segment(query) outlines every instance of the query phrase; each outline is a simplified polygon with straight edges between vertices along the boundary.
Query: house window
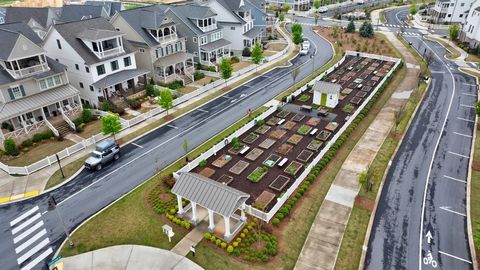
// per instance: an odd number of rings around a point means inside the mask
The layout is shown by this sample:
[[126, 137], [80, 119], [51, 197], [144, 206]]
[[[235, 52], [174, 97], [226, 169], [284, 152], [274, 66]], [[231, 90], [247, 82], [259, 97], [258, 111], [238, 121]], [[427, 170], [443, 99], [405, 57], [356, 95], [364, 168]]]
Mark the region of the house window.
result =
[[460, 5], [462, 8], [465, 4], [466, 3], [461, 3]]
[[62, 84], [62, 80], [61, 75], [54, 75], [56, 76], [46, 78], [39, 81], [39, 86], [41, 90], [45, 90], [58, 86]]
[[101, 65], [100, 65], [96, 67], [97, 71], [97, 73], [99, 76], [105, 74], [105, 68], [103, 64]]
[[88, 73], [90, 73], [89, 67], [85, 67], [85, 71]]
[[82, 82], [81, 82], [79, 82], [80, 89], [81, 87], [83, 90], [84, 86]]
[[197, 37], [193, 37], [193, 42], [196, 43], [197, 43]]
[[94, 88], [91, 84], [89, 87], [91, 92], [94, 92]]
[[75, 65], [76, 70], [79, 70], [79, 66], [80, 65], [76, 64]]
[[119, 69], [118, 62], [116, 59], [115, 61], [113, 61], [109, 64], [111, 64], [111, 67], [112, 71], [118, 70]]
[[62, 47], [59, 39], [56, 39], [58, 49], [62, 49]]
[[40, 80], [39, 83], [40, 89], [43, 90], [47, 89], [47, 85], [45, 80]]
[[198, 21], [199, 23], [199, 27], [203, 27], [204, 26], [203, 21], [204, 20], [200, 20]]
[[146, 51], [142, 48], [141, 48], [138, 50], [142, 53], [144, 53]]
[[15, 86], [11, 88], [10, 87], [11, 93], [11, 97], [12, 99], [16, 99], [20, 98], [24, 96], [24, 91], [22, 91], [23, 87], [24, 86]]
[[131, 61], [130, 57], [126, 57], [122, 60], [124, 61], [124, 66], [127, 67], [131, 65]]
[[53, 77], [55, 82], [55, 85], [59, 85], [62, 84], [61, 77], [60, 75], [57, 75]]
[[463, 14], [460, 14], [459, 17], [462, 18], [463, 16]]

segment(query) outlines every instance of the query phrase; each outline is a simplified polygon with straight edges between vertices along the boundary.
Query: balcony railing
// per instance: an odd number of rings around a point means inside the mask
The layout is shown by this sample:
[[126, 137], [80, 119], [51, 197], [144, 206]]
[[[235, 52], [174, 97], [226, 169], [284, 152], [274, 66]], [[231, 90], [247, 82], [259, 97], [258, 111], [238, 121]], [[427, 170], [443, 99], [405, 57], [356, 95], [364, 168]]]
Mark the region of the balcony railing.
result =
[[110, 56], [114, 56], [120, 54], [124, 52], [123, 47], [119, 46], [114, 48], [102, 51], [96, 52], [94, 51], [95, 54], [100, 58], [105, 58]]
[[171, 34], [167, 36], [158, 37], [157, 40], [161, 45], [167, 44], [171, 42], [182, 41], [180, 40], [185, 40], [185, 37], [180, 38], [179, 39], [177, 34]]
[[13, 77], [18, 78], [24, 77], [30, 75], [31, 75], [49, 70], [48, 64], [45, 62], [44, 62], [37, 65], [25, 68], [23, 68], [18, 70], [14, 70], [6, 69]]
[[217, 25], [215, 24], [213, 24], [209, 26], [199, 27], [203, 32], [206, 32], [217, 29]]

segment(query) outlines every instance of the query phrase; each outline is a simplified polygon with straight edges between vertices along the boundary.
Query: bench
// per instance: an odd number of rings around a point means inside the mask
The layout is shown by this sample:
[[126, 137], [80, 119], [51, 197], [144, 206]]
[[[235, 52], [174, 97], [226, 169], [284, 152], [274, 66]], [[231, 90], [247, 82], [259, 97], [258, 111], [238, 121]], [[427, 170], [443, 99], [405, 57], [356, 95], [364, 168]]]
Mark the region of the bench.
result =
[[302, 105], [301, 108], [301, 110], [309, 111], [309, 113], [312, 109], [312, 106], [306, 105]]
[[249, 146], [245, 146], [239, 153], [242, 155], [246, 153], [250, 148]]
[[310, 135], [315, 135], [317, 133], [318, 129], [319, 128], [317, 128], [313, 129], [310, 133]]
[[281, 167], [287, 163], [288, 159], [289, 158], [283, 158], [282, 161], [281, 160], [278, 164], [279, 167]]
[[278, 121], [277, 125], [282, 125], [285, 121], [285, 119], [280, 119], [282, 120]]

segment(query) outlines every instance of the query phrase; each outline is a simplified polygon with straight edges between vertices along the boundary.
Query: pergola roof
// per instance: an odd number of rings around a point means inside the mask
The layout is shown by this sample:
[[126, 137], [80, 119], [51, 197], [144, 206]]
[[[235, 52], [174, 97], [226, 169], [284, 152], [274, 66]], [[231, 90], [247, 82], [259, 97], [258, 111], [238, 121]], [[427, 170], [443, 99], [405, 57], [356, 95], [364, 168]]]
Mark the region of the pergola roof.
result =
[[248, 199], [250, 195], [208, 178], [195, 173], [189, 173], [181, 173], [179, 178], [172, 189], [172, 193], [181, 196], [190, 201], [224, 216], [229, 217]]
[[318, 81], [314, 84], [313, 89], [315, 92], [331, 94], [336, 94], [338, 95], [340, 93], [341, 85], [333, 83], [322, 81]]

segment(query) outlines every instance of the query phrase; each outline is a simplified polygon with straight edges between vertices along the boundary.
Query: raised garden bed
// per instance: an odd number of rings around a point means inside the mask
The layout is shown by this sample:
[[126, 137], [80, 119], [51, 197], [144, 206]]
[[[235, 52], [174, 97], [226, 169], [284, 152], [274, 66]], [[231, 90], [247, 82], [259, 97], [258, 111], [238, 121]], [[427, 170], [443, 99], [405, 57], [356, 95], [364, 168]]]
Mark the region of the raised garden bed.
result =
[[304, 94], [302, 94], [298, 99], [298, 101], [303, 102], [305, 102], [309, 100], [310, 99], [310, 95]]
[[252, 172], [247, 176], [247, 179], [253, 182], [259, 182], [268, 172], [268, 168], [265, 166], [261, 167], [258, 167]]
[[260, 135], [256, 134], [252, 132], [253, 133], [248, 134], [245, 138], [242, 139], [242, 141], [248, 144], [250, 144], [257, 140], [258, 139]]
[[270, 132], [269, 136], [274, 139], [278, 139], [277, 140], [283, 137], [287, 132], [286, 130], [281, 129], [277, 129]]
[[262, 154], [263, 154], [264, 151], [258, 148], [255, 148], [251, 150], [245, 157], [245, 158], [249, 160], [254, 161]]
[[284, 171], [286, 173], [295, 176], [296, 173], [302, 168], [303, 164], [295, 161], [292, 161], [286, 168]]
[[[296, 158], [298, 160], [303, 162], [307, 162], [311, 157], [313, 155], [313, 151], [303, 150], [302, 151]], [[314, 140], [309, 144], [309, 147], [311, 143], [315, 141], [321, 144], [322, 144], [321, 142]], [[315, 149], [314, 151], [316, 151]]]
[[292, 121], [287, 121], [287, 122], [283, 124], [282, 128], [289, 130], [290, 130], [296, 126], [296, 123]]
[[299, 122], [306, 116], [302, 114], [296, 114], [293, 118], [292, 116], [292, 120], [296, 122]]
[[338, 123], [334, 122], [330, 122], [325, 128], [325, 130], [332, 132], [333, 132], [337, 129], [338, 125]]
[[361, 90], [366, 92], [370, 92], [372, 90], [372, 86], [364, 86], [364, 88], [363, 86]]
[[215, 160], [212, 164], [214, 166], [218, 168], [221, 168], [227, 164], [232, 159], [231, 156], [227, 155], [224, 154]]
[[289, 144], [285, 143], [283, 144], [276, 149], [276, 152], [282, 155], [287, 155], [293, 148], [293, 146]]
[[[313, 140], [307, 145], [307, 149], [314, 151], [318, 151], [318, 149], [322, 146], [323, 142], [318, 140]], [[298, 158], [300, 161], [300, 159], [297, 156], [297, 160]], [[302, 152], [302, 154], [304, 150], [305, 151], [304, 149]], [[301, 155], [300, 153], [299, 157]], [[301, 160], [301, 161], [305, 161], [303, 160]]]
[[237, 150], [236, 150], [232, 147], [228, 149], [228, 153], [232, 154], [233, 155], [237, 155], [246, 147], [248, 146], [241, 144], [240, 148]]
[[250, 164], [248, 162], [240, 160], [240, 161], [237, 162], [233, 167], [229, 169], [229, 173], [230, 172], [236, 175], [240, 175]]
[[295, 145], [296, 145], [302, 140], [303, 136], [296, 134], [292, 135], [287, 141], [287, 142], [292, 144]]
[[218, 180], [216, 181], [227, 185], [231, 183], [233, 181], [233, 177], [225, 174], [223, 174], [220, 178], [216, 179]]
[[277, 162], [281, 159], [281, 156], [275, 154], [271, 154], [263, 163], [265, 165], [269, 167], [274, 167]]
[[266, 209], [271, 202], [275, 199], [275, 194], [265, 190], [261, 194], [255, 201], [255, 204], [254, 204], [257, 209], [262, 209], [260, 210]]
[[267, 122], [266, 124], [272, 126], [276, 125], [280, 120], [280, 118], [276, 117], [271, 117]]
[[362, 100], [362, 99], [358, 97], [354, 97], [350, 100], [350, 104], [351, 103], [358, 106], [361, 102]]
[[366, 96], [367, 94], [367, 92], [362, 91], [358, 91], [360, 92], [357, 92], [355, 96], [358, 97], [362, 98]]
[[290, 178], [282, 175], [280, 175], [269, 185], [269, 189], [270, 188], [279, 192], [280, 192], [283, 190], [290, 180]]
[[318, 139], [322, 141], [327, 141], [329, 137], [330, 137], [332, 133], [328, 131], [324, 130], [323, 130], [315, 137]]
[[214, 175], [216, 171], [214, 169], [207, 167], [203, 169], [198, 173], [201, 175], [209, 178]]
[[276, 140], [270, 139], [268, 138], [263, 141], [263, 142], [258, 145], [258, 147], [265, 149], [269, 149], [274, 143], [275, 145]]
[[280, 112], [276, 115], [281, 118], [286, 118], [290, 113], [291, 112], [287, 111], [284, 110]]
[[298, 133], [302, 135], [307, 135], [312, 129], [312, 127], [307, 125], [302, 125], [298, 128], [297, 133]]
[[349, 103], [345, 105], [342, 109], [343, 112], [347, 113], [351, 113], [355, 108], [352, 104]]
[[259, 134], [264, 134], [270, 130], [271, 128], [271, 127], [267, 125], [263, 125], [261, 126], [254, 131]]
[[321, 120], [320, 119], [315, 117], [311, 117], [306, 123], [307, 125], [312, 126], [318, 126], [316, 125], [320, 124]]

